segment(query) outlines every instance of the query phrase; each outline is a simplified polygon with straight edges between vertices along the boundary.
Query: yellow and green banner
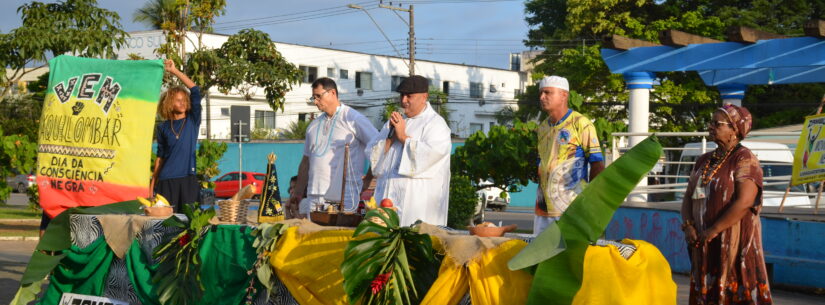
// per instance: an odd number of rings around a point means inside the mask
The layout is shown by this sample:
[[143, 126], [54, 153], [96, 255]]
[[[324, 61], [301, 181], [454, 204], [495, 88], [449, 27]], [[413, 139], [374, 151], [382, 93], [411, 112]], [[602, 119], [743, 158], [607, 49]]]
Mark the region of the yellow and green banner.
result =
[[825, 140], [825, 134], [823, 130], [825, 126], [825, 114], [820, 114], [806, 117], [795, 152], [792, 173], [791, 185], [797, 185], [825, 180]]
[[52, 218], [68, 208], [79, 206], [96, 206], [111, 203], [132, 200], [138, 196], [149, 197], [151, 145], [154, 123], [164, 70], [162, 60], [125, 61], [84, 58], [63, 55], [50, 60], [49, 87], [45, 98], [39, 132], [37, 178], [42, 208]]

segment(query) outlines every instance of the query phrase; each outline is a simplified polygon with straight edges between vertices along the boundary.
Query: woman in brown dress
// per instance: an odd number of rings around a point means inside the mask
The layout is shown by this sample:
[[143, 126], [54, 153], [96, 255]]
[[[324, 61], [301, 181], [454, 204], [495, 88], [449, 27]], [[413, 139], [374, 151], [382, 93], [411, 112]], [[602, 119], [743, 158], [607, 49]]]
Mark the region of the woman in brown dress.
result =
[[684, 232], [691, 260], [690, 304], [772, 304], [761, 239], [761, 226], [759, 214], [762, 206], [762, 182], [763, 175], [758, 159], [750, 150], [740, 144], [752, 127], [752, 116], [746, 108], [726, 104], [714, 112], [709, 127], [710, 138], [717, 144], [717, 149], [700, 156], [693, 168], [681, 210]]

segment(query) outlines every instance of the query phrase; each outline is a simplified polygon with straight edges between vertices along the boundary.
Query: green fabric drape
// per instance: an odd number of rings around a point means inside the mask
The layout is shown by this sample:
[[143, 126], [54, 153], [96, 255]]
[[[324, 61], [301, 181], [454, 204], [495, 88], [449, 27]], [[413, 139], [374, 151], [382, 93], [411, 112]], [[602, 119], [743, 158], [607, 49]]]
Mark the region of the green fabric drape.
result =
[[160, 305], [157, 294], [157, 290], [152, 281], [152, 276], [157, 268], [156, 264], [150, 264], [151, 258], [142, 251], [139, 241], [135, 239], [126, 254], [125, 261], [128, 276], [136, 295], [143, 305]]
[[70, 220], [72, 214], [138, 214], [143, 213], [142, 206], [138, 201], [134, 200], [93, 207], [77, 207], [68, 209], [52, 219], [44, 234], [40, 240], [32, 257], [29, 262], [26, 270], [21, 279], [21, 286], [25, 286], [34, 282], [42, 280], [57, 264], [61, 257], [51, 257], [42, 254], [38, 255], [39, 251], [62, 251], [71, 247]]
[[[257, 258], [256, 248], [252, 246], [255, 238], [251, 234], [251, 228], [234, 225], [221, 225], [205, 236], [199, 252], [201, 259], [201, 268], [200, 277], [205, 291], [202, 299], [198, 304], [205, 305], [241, 304], [245, 296], [245, 289], [248, 285], [251, 278], [254, 274], [248, 276], [247, 271], [252, 268]], [[257, 286], [258, 293], [264, 291], [261, 287]]]
[[88, 246], [82, 249], [72, 245], [67, 251], [66, 255], [55, 269], [50, 280], [50, 284], [43, 297], [38, 304], [50, 305], [53, 304], [58, 304], [61, 297], [64, 292], [69, 292], [87, 295], [101, 296], [105, 288], [106, 280], [114, 255], [112, 251], [106, 243], [104, 236], [101, 235], [97, 240]]
[[[240, 304], [244, 301], [245, 291], [251, 276], [246, 273], [255, 263], [257, 255], [253, 246], [254, 238], [250, 233], [251, 228], [234, 225], [223, 225], [210, 228], [199, 248], [199, 254], [201, 262], [200, 277], [202, 285], [205, 289], [203, 297], [197, 304], [207, 305], [218, 304]], [[144, 305], [159, 305], [156, 286], [151, 279], [157, 265], [149, 265], [150, 259], [140, 248], [139, 242], [135, 241], [127, 252], [126, 261], [127, 270], [136, 295]], [[256, 285], [259, 293], [264, 291], [260, 286]]]

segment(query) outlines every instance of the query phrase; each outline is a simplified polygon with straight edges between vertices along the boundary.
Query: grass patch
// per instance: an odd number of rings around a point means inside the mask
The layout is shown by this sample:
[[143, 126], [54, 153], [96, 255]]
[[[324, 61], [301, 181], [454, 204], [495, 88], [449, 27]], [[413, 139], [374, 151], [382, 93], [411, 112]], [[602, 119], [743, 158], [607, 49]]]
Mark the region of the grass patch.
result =
[[9, 236], [17, 236], [30, 237], [34, 237], [39, 236], [39, 231], [40, 230], [36, 229], [35, 230], [21, 231], [4, 231], [0, 230], [0, 237]]
[[37, 219], [41, 218], [42, 211], [39, 210], [35, 211], [27, 207], [23, 206], [16, 207], [8, 206], [0, 206], [0, 219]]

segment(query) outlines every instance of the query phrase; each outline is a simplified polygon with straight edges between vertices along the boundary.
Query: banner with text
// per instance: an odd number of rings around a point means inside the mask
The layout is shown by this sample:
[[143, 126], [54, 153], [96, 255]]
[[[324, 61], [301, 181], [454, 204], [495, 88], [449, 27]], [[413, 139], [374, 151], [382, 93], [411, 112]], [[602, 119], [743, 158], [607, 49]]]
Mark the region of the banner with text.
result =
[[37, 181], [39, 187], [41, 206], [51, 218], [68, 208], [79, 206], [95, 206], [134, 199], [138, 196], [149, 197], [149, 188], [151, 148], [155, 118], [164, 70], [162, 60], [120, 61], [75, 57], [63, 55], [50, 60], [49, 87], [45, 98], [39, 131]]
[[795, 152], [792, 175], [792, 185], [796, 185], [825, 180], [825, 134], [824, 130], [825, 124], [825, 114], [806, 117]]

